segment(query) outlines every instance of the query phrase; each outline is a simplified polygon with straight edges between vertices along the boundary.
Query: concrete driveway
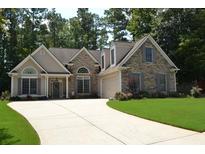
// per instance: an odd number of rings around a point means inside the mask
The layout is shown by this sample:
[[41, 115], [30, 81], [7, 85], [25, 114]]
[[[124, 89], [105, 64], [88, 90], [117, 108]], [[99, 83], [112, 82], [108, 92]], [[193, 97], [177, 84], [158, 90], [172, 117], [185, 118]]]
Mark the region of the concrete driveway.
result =
[[41, 101], [13, 102], [8, 105], [23, 115], [24, 115], [32, 125], [40, 136], [41, 144], [205, 144], [205, 134], [191, 131], [170, 126], [132, 116], [115, 110], [110, 108], [106, 105], [107, 99], [77, 99], [75, 100], [57, 100]]

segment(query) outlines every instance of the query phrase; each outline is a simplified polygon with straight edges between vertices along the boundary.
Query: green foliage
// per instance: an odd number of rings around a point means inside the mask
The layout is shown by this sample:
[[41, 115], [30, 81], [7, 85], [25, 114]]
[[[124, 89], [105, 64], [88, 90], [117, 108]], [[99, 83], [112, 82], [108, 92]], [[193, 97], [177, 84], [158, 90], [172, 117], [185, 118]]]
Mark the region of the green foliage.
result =
[[107, 104], [111, 107], [120, 111], [133, 115], [147, 119], [159, 122], [166, 124], [175, 126], [200, 132], [204, 132], [205, 130], [205, 122], [204, 124], [205, 118], [204, 110], [205, 106], [205, 99], [203, 98], [197, 98], [199, 99], [191, 98], [166, 98], [164, 99], [148, 99], [134, 100], [130, 100], [123, 102], [121, 102], [117, 100], [110, 100]]
[[199, 97], [200, 97], [202, 89], [197, 86], [193, 87], [192, 88], [190, 91], [191, 96], [196, 98]]
[[122, 92], [116, 92], [115, 97], [116, 100], [124, 101], [129, 99], [128, 98], [127, 94], [126, 94]]
[[10, 99], [10, 95], [9, 91], [6, 91], [2, 92], [1, 96], [1, 100], [9, 100]]
[[83, 8], [78, 9], [77, 16], [69, 19], [65, 19], [58, 13], [54, 9], [50, 10], [43, 8], [5, 8], [0, 10], [0, 84], [0, 92], [6, 90], [10, 87], [10, 79], [7, 74], [11, 69], [15, 66], [29, 54], [42, 44], [49, 48], [50, 47], [78, 48], [85, 47], [89, 49], [101, 49], [107, 45], [108, 45], [108, 35], [112, 35], [114, 40], [136, 40], [146, 33], [150, 33], [156, 40], [160, 46], [180, 69], [180, 70], [177, 74], [177, 80], [180, 84], [183, 83], [201, 80], [205, 80], [205, 26], [205, 9], [160, 9], [112, 8], [105, 10], [103, 19], [96, 14], [89, 12], [89, 9]]
[[131, 33], [134, 39], [137, 39], [143, 35], [147, 33], [149, 33], [153, 35], [156, 33], [156, 29], [159, 23], [159, 18], [157, 16], [157, 9], [138, 9], [134, 8], [132, 9], [131, 10], [131, 18], [128, 23], [127, 28]]
[[40, 144], [40, 140], [38, 135], [27, 120], [22, 116], [18, 113], [13, 110], [7, 105], [8, 101], [0, 101], [0, 145], [31, 145]]
[[126, 8], [111, 8], [107, 10], [105, 10], [104, 15], [105, 13], [105, 17], [104, 19], [109, 29], [111, 29], [110, 32], [113, 36], [113, 39], [116, 40], [126, 40], [125, 36], [127, 35], [127, 29], [126, 29], [129, 19], [130, 9]]

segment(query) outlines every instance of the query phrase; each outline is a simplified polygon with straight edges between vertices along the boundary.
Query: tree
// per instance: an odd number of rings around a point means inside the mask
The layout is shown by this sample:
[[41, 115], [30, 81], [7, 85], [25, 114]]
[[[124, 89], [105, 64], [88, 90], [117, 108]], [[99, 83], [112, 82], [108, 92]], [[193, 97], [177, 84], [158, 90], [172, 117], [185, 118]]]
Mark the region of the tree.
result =
[[107, 25], [109, 29], [109, 32], [113, 35], [113, 39], [116, 40], [120, 41], [121, 40], [127, 40], [125, 36], [127, 35], [127, 30], [126, 28], [129, 20], [130, 10], [131, 9], [123, 8], [110, 8], [112, 9], [105, 10], [104, 15], [105, 13], [105, 20]]
[[156, 28], [158, 25], [160, 21], [160, 18], [158, 16], [158, 9], [131, 9], [131, 16], [127, 26], [128, 31], [130, 31], [132, 35], [134, 40], [138, 38], [147, 33], [151, 34], [152, 36], [156, 35]]
[[24, 21], [22, 25], [21, 32], [23, 35], [23, 47], [25, 50], [24, 56], [29, 54], [40, 45], [43, 43], [39, 39], [44, 35], [40, 36], [41, 32], [40, 33], [42, 27], [45, 23], [42, 22], [46, 20], [46, 15], [48, 10], [44, 8], [32, 8], [30, 9], [24, 9], [22, 14], [23, 18], [23, 22]]
[[62, 14], [56, 13], [56, 11], [57, 10], [53, 9], [49, 12], [48, 13], [47, 18], [49, 22], [48, 26], [50, 33], [51, 46], [54, 47], [58, 47], [62, 46], [62, 45], [61, 41], [59, 37], [59, 33], [61, 32], [63, 28], [66, 23], [66, 19], [62, 18], [61, 15]]
[[6, 8], [8, 9], [2, 9], [1, 12], [1, 20], [2, 20], [1, 24], [0, 45], [0, 60], [1, 58], [0, 67], [0, 82], [3, 83], [5, 83], [0, 88], [4, 89], [8, 88], [8, 85], [10, 85], [10, 81], [7, 74], [19, 61], [18, 50], [18, 42], [17, 38], [18, 32], [18, 11], [20, 10], [16, 9], [12, 9]]
[[205, 22], [205, 10], [203, 9], [192, 9], [187, 11], [189, 11], [189, 17], [191, 12], [192, 15], [189, 23], [187, 23], [188, 27], [182, 27], [188, 29], [188, 31], [180, 35], [180, 39], [179, 37], [180, 42], [176, 51], [177, 62], [179, 66], [181, 66], [182, 70], [180, 72], [178, 77], [180, 81], [187, 82], [194, 81], [205, 80], [205, 37], [204, 39], [205, 33], [205, 28], [204, 30]]

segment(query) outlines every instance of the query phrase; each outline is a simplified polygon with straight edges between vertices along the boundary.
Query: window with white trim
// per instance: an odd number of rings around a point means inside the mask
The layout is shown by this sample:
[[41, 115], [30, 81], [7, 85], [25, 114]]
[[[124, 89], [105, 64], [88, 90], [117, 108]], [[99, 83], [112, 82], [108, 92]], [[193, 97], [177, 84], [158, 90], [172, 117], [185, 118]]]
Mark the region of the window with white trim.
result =
[[89, 73], [88, 69], [84, 67], [82, 67], [78, 69], [77, 73]]
[[166, 75], [164, 74], [159, 74], [159, 86], [158, 84], [159, 88], [159, 91], [166, 91]]
[[22, 94], [30, 95], [35, 94], [37, 94], [37, 71], [34, 67], [30, 66], [31, 67], [26, 67], [22, 72], [21, 86], [22, 88]]
[[24, 69], [22, 74], [27, 75], [36, 75], [37, 73], [35, 69], [31, 67], [26, 68]]
[[112, 49], [111, 52], [111, 63], [112, 65], [116, 62], [115, 61], [114, 55], [115, 57], [114, 49]]
[[145, 61], [148, 62], [153, 62], [153, 48], [146, 47], [145, 50]]
[[37, 79], [35, 78], [22, 78], [22, 94], [27, 94], [28, 95], [33, 94], [37, 94]]
[[102, 55], [101, 59], [102, 69], [106, 68], [105, 67], [105, 62], [104, 55]]
[[90, 77], [88, 76], [78, 76], [77, 79], [77, 92], [80, 94], [89, 94], [90, 92]]
[[134, 93], [139, 92], [141, 89], [141, 74], [139, 73], [129, 73], [128, 76], [128, 86], [130, 91]]

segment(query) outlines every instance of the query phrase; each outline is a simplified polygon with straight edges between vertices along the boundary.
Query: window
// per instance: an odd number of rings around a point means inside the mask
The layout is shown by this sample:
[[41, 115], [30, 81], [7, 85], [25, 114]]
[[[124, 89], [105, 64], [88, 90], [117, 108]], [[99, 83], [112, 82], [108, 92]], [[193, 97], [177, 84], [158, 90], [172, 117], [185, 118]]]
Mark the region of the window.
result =
[[22, 81], [22, 94], [28, 94], [26, 95], [33, 94], [37, 94], [37, 79], [29, 78], [23, 78]]
[[158, 78], [159, 82], [159, 91], [166, 91], [166, 75], [164, 74], [159, 74], [159, 80]]
[[114, 55], [115, 57], [114, 53], [114, 49], [112, 49], [111, 52], [111, 63], [113, 66], [114, 62]]
[[102, 68], [103, 69], [105, 68], [104, 64], [105, 65], [104, 59], [104, 55], [103, 55], [101, 60]]
[[30, 94], [37, 94], [37, 79], [30, 79]]
[[84, 76], [80, 77], [77, 77], [77, 92], [81, 94], [89, 94], [90, 92], [90, 77], [88, 76]]
[[29, 94], [29, 79], [22, 79], [22, 94]]
[[36, 75], [37, 73], [37, 72], [34, 68], [30, 67], [27, 68], [26, 67], [23, 71], [23, 74], [26, 75]]
[[84, 68], [86, 67], [82, 67], [80, 68], [79, 68], [77, 73], [89, 73], [88, 69]]
[[140, 86], [141, 88], [141, 84], [140, 81], [141, 83], [141, 78], [140, 73], [129, 73], [128, 76], [128, 86], [130, 91], [131, 89], [131, 92], [135, 93], [140, 91], [141, 90]]
[[153, 48], [147, 48], [146, 46], [145, 51], [145, 61], [148, 62], [153, 62]]

